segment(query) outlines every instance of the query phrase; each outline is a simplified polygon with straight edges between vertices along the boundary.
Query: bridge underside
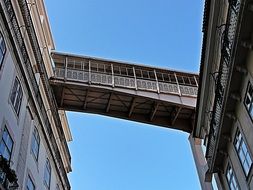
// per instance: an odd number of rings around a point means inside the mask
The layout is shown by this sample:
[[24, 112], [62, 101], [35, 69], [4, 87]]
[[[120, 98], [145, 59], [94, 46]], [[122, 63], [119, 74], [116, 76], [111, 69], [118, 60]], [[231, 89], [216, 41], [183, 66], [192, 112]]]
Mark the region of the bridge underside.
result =
[[[131, 88], [122, 87], [116, 83], [111, 85], [99, 83], [91, 78], [96, 79], [102, 73], [98, 74], [90, 69], [90, 71], [82, 71], [70, 68], [66, 65], [71, 65], [69, 56], [58, 54], [53, 56], [56, 65], [56, 75], [50, 79], [50, 81], [59, 109], [65, 109], [63, 110], [82, 112], [98, 114], [135, 121], [163, 127], [172, 128], [188, 132], [192, 131], [194, 115], [195, 115], [195, 104], [196, 102], [195, 91], [194, 96], [182, 96], [182, 94], [172, 93], [161, 93], [159, 89], [145, 90], [140, 90], [137, 85], [135, 87]], [[79, 76], [81, 72], [85, 75], [90, 76], [90, 80], [82, 78], [82, 80], [78, 80], [78, 78], [73, 77], [73, 72], [78, 72], [76, 76]], [[117, 80], [116, 76], [112, 76], [112, 81]], [[135, 77], [135, 84], [138, 83], [138, 78]], [[60, 68], [60, 62], [62, 62], [61, 70], [57, 70]], [[94, 63], [94, 60], [89, 59], [89, 63], [90, 65], [92, 60]], [[157, 88], [159, 88], [159, 84], [157, 80]], [[179, 86], [177, 83], [176, 85], [179, 90]], [[152, 82], [156, 84], [156, 80]], [[94, 73], [96, 76], [92, 77]]]
[[128, 93], [117, 91], [110, 89], [103, 89], [99, 88], [94, 85], [88, 85], [78, 84], [71, 82], [66, 82], [59, 80], [53, 79], [51, 82], [58, 105], [59, 109], [62, 109], [70, 111], [76, 111], [80, 112], [93, 113], [103, 115], [151, 124], [166, 127], [182, 130], [187, 132], [191, 132], [192, 128], [192, 121], [194, 114], [194, 109], [188, 108], [183, 108], [178, 105], [150, 98], [146, 98], [142, 96], [136, 95], [131, 95]]

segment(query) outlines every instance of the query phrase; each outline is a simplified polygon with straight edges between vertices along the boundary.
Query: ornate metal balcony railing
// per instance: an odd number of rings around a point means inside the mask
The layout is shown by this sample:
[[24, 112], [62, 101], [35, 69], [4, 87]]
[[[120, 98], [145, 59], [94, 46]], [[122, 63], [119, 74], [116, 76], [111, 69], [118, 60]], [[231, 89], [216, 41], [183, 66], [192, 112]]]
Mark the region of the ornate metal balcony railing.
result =
[[[45, 124], [47, 131], [49, 135], [51, 144], [53, 145], [54, 153], [59, 164], [60, 164], [60, 168], [64, 168], [58, 148], [56, 141], [53, 135], [51, 125], [44, 105], [42, 99], [32, 66], [26, 47], [20, 28], [21, 28], [18, 23], [11, 0], [4, 0], [3, 2], [5, 6], [6, 13], [8, 14], [8, 20], [12, 28], [9, 30], [13, 30], [15, 40], [16, 40], [19, 50], [22, 56], [22, 62], [24, 65], [29, 78], [28, 80], [31, 82], [33, 90]], [[25, 27], [29, 35], [31, 44], [35, 55], [38, 66], [40, 69], [40, 73], [44, 79], [43, 82], [46, 91], [48, 90], [49, 95], [51, 92], [47, 78], [45, 67], [43, 61], [37, 39], [34, 29], [30, 14], [27, 3], [28, 2], [21, 0], [18, 1], [25, 23]], [[57, 128], [62, 129], [58, 113], [56, 107], [54, 103], [54, 98], [52, 94], [49, 96], [51, 107]], [[69, 184], [67, 176], [65, 172], [60, 172], [64, 179], [67, 184], [67, 188], [70, 189], [70, 184]], [[2, 10], [1, 12], [4, 18], [5, 16]], [[64, 141], [67, 148], [66, 141], [62, 140]], [[63, 131], [60, 135], [63, 136]], [[67, 152], [69, 150], [66, 148]], [[70, 159], [70, 153], [69, 156]]]
[[232, 56], [236, 32], [237, 28], [238, 20], [240, 9], [240, 0], [235, 1], [231, 1], [228, 12], [227, 19], [224, 32], [222, 37], [222, 41], [221, 56], [219, 69], [216, 81], [215, 97], [214, 101], [209, 133], [208, 140], [206, 155], [207, 162], [209, 167], [209, 172], [212, 173], [214, 172], [214, 163], [217, 151], [217, 149], [221, 128], [221, 121], [224, 108], [224, 104], [225, 92], [227, 87], [228, 81], [229, 76], [231, 72]]
[[3, 189], [10, 190], [14, 190], [18, 189], [19, 186], [17, 182], [18, 180], [15, 171], [10, 168], [10, 164], [8, 160], [6, 160], [1, 154], [0, 156], [0, 188], [1, 190]]
[[6, 172], [4, 172], [1, 168], [0, 170], [0, 190], [17, 190], [19, 186], [18, 187], [17, 181], [13, 182], [9, 182], [11, 181], [9, 180], [7, 175]]
[[89, 64], [85, 70], [81, 66], [77, 66], [80, 62], [75, 64], [76, 68], [73, 67], [73, 64], [66, 64], [72, 66], [65, 66], [65, 63], [59, 63], [55, 62], [56, 67], [55, 70], [55, 75], [57, 78], [64, 79], [86, 83], [93, 84], [97, 84], [106, 86], [119, 87], [147, 91], [162, 93], [166, 93], [175, 94], [181, 96], [191, 96], [196, 97], [197, 95], [198, 86], [196, 76], [177, 76], [176, 72], [172, 72], [171, 74], [165, 74], [173, 76], [173, 81], [170, 76], [170, 80], [160, 80], [157, 76], [159, 73], [162, 77], [161, 73], [156, 72], [156, 70], [147, 71], [148, 74], [147, 77], [139, 76], [135, 72], [138, 71], [145, 72], [140, 69], [135, 69], [135, 67], [130, 67], [126, 68], [131, 71], [131, 74], [127, 73], [121, 74], [116, 74], [116, 68], [119, 66], [114, 66], [113, 63], [108, 62], [97, 64], [97, 67], [101, 67], [103, 64], [111, 66], [110, 70], [100, 72], [95, 69], [91, 69], [92, 60], [83, 59]]

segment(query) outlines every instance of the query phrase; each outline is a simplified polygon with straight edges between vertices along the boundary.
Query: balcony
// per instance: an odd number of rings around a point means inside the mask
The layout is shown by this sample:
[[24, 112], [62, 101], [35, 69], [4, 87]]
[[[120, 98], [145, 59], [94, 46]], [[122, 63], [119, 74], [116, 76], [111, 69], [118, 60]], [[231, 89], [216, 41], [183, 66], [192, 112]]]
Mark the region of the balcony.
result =
[[18, 180], [14, 170], [11, 169], [10, 166], [9, 162], [4, 158], [1, 155], [0, 158], [0, 190], [14, 190], [18, 189], [18, 184], [17, 182]]

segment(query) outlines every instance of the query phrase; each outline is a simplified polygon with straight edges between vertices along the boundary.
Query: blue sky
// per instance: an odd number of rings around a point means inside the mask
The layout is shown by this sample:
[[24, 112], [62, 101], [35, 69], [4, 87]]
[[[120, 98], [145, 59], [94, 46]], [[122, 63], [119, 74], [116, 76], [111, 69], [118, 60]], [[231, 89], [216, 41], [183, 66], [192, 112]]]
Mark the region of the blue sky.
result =
[[[202, 34], [201, 30], [203, 10], [203, 0], [179, 0], [175, 1], [169, 0], [109, 0], [105, 1], [99, 0], [45, 0], [54, 39], [57, 51], [94, 56], [151, 65], [192, 72], [198, 72], [200, 60]], [[74, 140], [70, 144], [70, 150], [72, 154], [72, 164], [73, 172], [69, 175], [72, 189], [77, 190], [157, 190], [180, 189], [192, 190], [200, 189], [197, 175], [188, 140], [188, 134], [178, 131], [123, 120], [88, 114], [74, 113], [68, 112], [68, 118]]]

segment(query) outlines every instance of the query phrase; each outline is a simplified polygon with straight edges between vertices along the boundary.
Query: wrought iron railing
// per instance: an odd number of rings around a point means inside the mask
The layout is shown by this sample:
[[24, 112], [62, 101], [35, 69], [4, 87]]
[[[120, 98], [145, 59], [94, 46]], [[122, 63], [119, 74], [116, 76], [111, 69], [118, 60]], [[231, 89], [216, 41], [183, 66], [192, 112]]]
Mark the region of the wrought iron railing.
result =
[[0, 189], [3, 190], [1, 189], [8, 190], [17, 190], [19, 186], [18, 185], [17, 181], [13, 182], [10, 182], [9, 178], [8, 180], [8, 176], [6, 172], [4, 172], [0, 167]]
[[216, 156], [218, 143], [221, 129], [221, 120], [222, 114], [224, 110], [224, 103], [225, 93], [228, 83], [230, 72], [231, 74], [232, 55], [237, 27], [240, 8], [240, 0], [235, 1], [231, 1], [234, 3], [230, 3], [227, 17], [227, 21], [225, 27], [222, 37], [222, 41], [221, 56], [219, 69], [216, 81], [215, 97], [214, 101], [209, 133], [207, 146], [206, 157], [209, 168], [209, 172], [213, 174], [214, 161]]
[[15, 171], [11, 169], [10, 164], [10, 162], [1, 155], [0, 156], [0, 188], [1, 190], [3, 189], [10, 190], [14, 190], [18, 189], [19, 186], [17, 182], [18, 180]]
[[55, 75], [57, 78], [66, 79], [74, 81], [92, 84], [98, 84], [107, 86], [118, 87], [140, 90], [165, 93], [176, 94], [180, 96], [191, 96], [196, 97], [198, 89], [196, 85], [192, 86], [182, 85], [177, 82], [173, 83], [165, 82], [161, 82], [157, 80], [150, 80], [144, 78], [140, 79], [133, 76], [127, 76], [115, 75], [107, 73], [96, 72], [89, 70], [81, 70], [69, 68], [59, 67], [56, 66], [55, 71]]
[[[14, 35], [16, 41], [20, 52], [22, 56], [23, 62], [24, 65], [28, 74], [29, 80], [30, 81], [39, 107], [45, 124], [48, 135], [49, 135], [50, 141], [54, 150], [53, 154], [54, 154], [60, 166], [64, 172], [59, 171], [64, 178], [68, 189], [70, 189], [70, 185], [66, 174], [64, 168], [56, 141], [52, 132], [51, 124], [50, 124], [46, 109], [43, 103], [42, 99], [32, 66], [21, 31], [13, 6], [10, 0], [3, 0], [8, 17], [9, 22], [11, 25]], [[28, 7], [27, 2], [22, 0], [18, 0], [20, 7], [25, 23], [25, 27], [30, 38], [30, 40], [33, 50], [43, 81], [44, 86], [48, 96], [52, 113], [54, 117], [56, 125], [58, 129], [61, 133], [60, 134], [66, 147], [67, 147], [65, 138], [62, 131], [59, 130], [61, 129], [61, 125], [58, 113], [56, 107], [54, 103], [54, 98], [52, 95], [49, 85], [45, 68], [36, 36], [33, 25]], [[68, 151], [68, 148], [65, 149]], [[70, 158], [69, 151], [68, 153]]]

